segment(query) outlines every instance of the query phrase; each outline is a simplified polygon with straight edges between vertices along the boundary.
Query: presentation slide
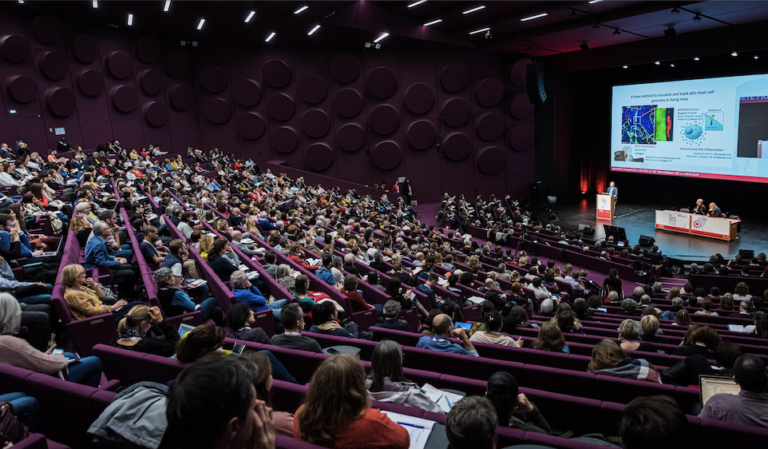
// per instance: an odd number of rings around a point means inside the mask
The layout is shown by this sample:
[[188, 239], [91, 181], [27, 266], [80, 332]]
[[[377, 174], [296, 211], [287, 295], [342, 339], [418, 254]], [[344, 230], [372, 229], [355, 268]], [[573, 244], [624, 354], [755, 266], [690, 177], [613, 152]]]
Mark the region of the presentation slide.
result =
[[768, 183], [768, 75], [752, 75], [620, 86], [614, 86], [612, 100], [611, 171], [622, 172]]

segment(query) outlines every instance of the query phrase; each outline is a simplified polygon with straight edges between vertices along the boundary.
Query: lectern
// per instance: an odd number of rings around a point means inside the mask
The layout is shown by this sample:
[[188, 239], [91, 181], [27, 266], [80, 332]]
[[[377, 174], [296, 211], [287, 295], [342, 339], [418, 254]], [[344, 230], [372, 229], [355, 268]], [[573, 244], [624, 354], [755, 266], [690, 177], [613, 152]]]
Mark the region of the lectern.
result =
[[612, 220], [614, 216], [615, 196], [608, 194], [597, 194], [597, 208], [596, 213], [597, 219], [605, 219]]

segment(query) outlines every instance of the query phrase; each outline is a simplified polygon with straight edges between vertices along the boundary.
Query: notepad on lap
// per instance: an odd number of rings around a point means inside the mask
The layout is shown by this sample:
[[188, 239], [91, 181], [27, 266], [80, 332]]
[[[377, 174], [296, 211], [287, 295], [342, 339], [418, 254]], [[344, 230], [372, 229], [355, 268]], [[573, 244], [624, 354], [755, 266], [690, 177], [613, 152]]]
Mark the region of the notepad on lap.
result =
[[401, 414], [384, 410], [380, 411], [385, 414], [394, 422], [400, 425], [407, 430], [410, 438], [410, 444], [409, 449], [424, 449], [430, 434], [436, 422], [423, 419]]
[[463, 398], [461, 396], [438, 389], [427, 383], [422, 388], [422, 389], [432, 401], [438, 404], [445, 413], [448, 413], [457, 402]]

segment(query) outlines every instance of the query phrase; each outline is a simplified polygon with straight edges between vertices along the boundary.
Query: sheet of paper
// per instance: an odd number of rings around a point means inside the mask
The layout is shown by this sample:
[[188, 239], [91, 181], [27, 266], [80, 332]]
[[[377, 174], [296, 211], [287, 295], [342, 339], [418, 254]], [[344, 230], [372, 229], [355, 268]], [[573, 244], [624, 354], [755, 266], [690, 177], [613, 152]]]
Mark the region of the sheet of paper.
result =
[[410, 439], [410, 444], [409, 449], [424, 449], [435, 422], [393, 412], [382, 410], [382, 413], [386, 414], [392, 421], [400, 425], [409, 432]]

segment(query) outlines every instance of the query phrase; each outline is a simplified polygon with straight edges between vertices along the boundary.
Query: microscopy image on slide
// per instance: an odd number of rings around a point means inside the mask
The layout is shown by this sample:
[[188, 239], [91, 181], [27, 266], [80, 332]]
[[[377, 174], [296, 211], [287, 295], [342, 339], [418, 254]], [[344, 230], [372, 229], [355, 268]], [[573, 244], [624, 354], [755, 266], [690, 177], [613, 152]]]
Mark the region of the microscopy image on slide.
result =
[[648, 105], [644, 106], [622, 106], [622, 138], [621, 143], [636, 144], [655, 144], [656, 126], [655, 115], [656, 105]]
[[656, 108], [655, 113], [655, 142], [669, 142], [673, 141], [674, 112], [674, 108]]

